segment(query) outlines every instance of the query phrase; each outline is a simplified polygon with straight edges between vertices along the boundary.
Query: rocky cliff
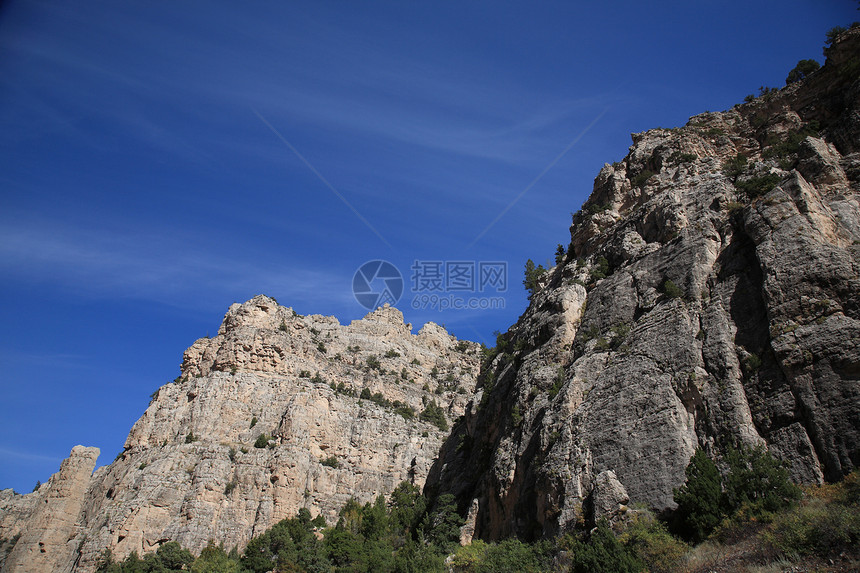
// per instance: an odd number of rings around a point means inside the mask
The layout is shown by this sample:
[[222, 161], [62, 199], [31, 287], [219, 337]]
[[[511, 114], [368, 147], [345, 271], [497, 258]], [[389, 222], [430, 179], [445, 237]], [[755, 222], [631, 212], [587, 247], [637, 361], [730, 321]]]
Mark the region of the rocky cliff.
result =
[[[570, 247], [557, 266], [534, 278], [529, 308], [487, 354], [430, 323], [414, 335], [398, 310], [384, 307], [345, 327], [332, 317], [302, 316], [264, 296], [230, 307], [217, 336], [198, 340], [186, 351], [178, 379], [158, 389], [115, 462], [92, 473], [98, 451], [78, 446], [50, 482], [26, 496], [0, 491], [0, 539], [2, 571], [91, 571], [100, 552], [109, 547], [117, 557], [151, 551], [171, 539], [197, 552], [211, 539], [241, 548], [255, 535], [304, 507], [331, 520], [348, 497], [364, 501], [389, 492], [403, 479], [422, 485], [432, 494], [452, 492], [468, 519], [463, 538], [543, 537], [640, 502], [660, 511], [673, 506], [672, 491], [684, 481], [684, 469], [697, 446], [714, 455], [729, 443], [762, 444], [789, 464], [793, 478], [806, 482], [833, 481], [860, 464], [860, 55], [860, 28], [843, 34], [828, 51], [827, 65], [803, 81], [723, 112], [696, 115], [684, 127], [636, 133], [626, 158], [599, 171], [591, 196], [572, 221]], [[436, 416], [419, 417], [429, 404]], [[442, 428], [457, 419], [450, 436]]]
[[196, 553], [211, 539], [242, 548], [250, 538], [303, 507], [332, 521], [350, 496], [366, 502], [407, 480], [421, 486], [447, 432], [419, 417], [427, 404], [438, 404], [447, 423], [461, 415], [474, 389], [479, 363], [477, 344], [457, 340], [431, 322], [414, 335], [398, 310], [386, 306], [345, 327], [332, 317], [298, 315], [270, 298], [259, 296], [248, 302], [231, 306], [216, 337], [197, 340], [185, 353], [179, 378], [158, 389], [144, 415], [135, 423], [117, 460], [92, 474], [97, 450], [76, 447], [57, 475], [35, 492], [22, 497], [7, 490], [0, 494], [0, 538], [20, 537], [3, 565], [2, 571], [91, 571], [102, 549], [110, 548], [116, 556], [153, 551], [164, 541], [175, 540]]
[[793, 478], [805, 482], [836, 480], [860, 463], [860, 55], [860, 29], [852, 29], [829, 48], [827, 64], [802, 82], [772, 91], [725, 112], [699, 114], [682, 127], [636, 134], [624, 160], [603, 167], [595, 181], [593, 193], [573, 219], [570, 248], [559, 264], [538, 279], [528, 308], [484, 362], [477, 395], [447, 441], [427, 483], [433, 493], [453, 492], [469, 519], [466, 533], [492, 540], [514, 534], [527, 539], [548, 535], [638, 502], [659, 510], [673, 507], [673, 489], [683, 484], [685, 467], [697, 446], [715, 454], [728, 443], [762, 444], [789, 464]]

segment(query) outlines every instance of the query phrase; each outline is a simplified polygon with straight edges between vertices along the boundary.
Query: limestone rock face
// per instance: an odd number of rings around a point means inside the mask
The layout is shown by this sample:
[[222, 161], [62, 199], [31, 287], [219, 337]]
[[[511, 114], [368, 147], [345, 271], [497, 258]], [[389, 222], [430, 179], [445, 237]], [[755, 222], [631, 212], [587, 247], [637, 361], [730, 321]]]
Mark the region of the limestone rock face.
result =
[[77, 560], [82, 508], [99, 452], [97, 448], [74, 447], [70, 457], [63, 461], [58, 473], [36, 491], [28, 496], [14, 496], [31, 498], [35, 502], [26, 522], [17, 522], [18, 530], [12, 535], [19, 535], [17, 541], [3, 563], [2, 572], [39, 573], [50, 571], [69, 571]]
[[697, 446], [715, 454], [727, 442], [762, 444], [788, 463], [794, 479], [808, 483], [837, 479], [860, 464], [860, 132], [860, 84], [855, 66], [839, 67], [860, 51], [860, 28], [845, 33], [831, 49], [827, 64], [806, 80], [726, 112], [699, 114], [683, 127], [635, 134], [627, 157], [599, 172], [590, 198], [572, 220], [570, 248], [564, 260], [541, 280], [525, 313], [504, 337], [483, 369], [476, 396], [442, 450], [427, 482], [431, 491], [456, 495], [462, 513], [470, 512], [470, 537], [496, 539], [514, 534], [528, 539], [555, 534], [617, 504], [590, 508], [583, 501], [603, 498], [604, 480], [620, 486], [630, 499], [658, 510], [674, 507], [673, 490], [684, 482], [684, 469]]
[[[146, 411], [131, 429], [121, 456], [70, 492], [80, 511], [62, 523], [76, 525], [63, 540], [81, 547], [75, 571], [92, 571], [100, 552], [109, 547], [117, 558], [153, 551], [170, 539], [198, 553], [210, 539], [241, 548], [253, 537], [304, 507], [334, 523], [341, 506], [352, 496], [364, 502], [391, 491], [404, 479], [421, 486], [447, 432], [419, 419], [426, 403], [435, 402], [442, 407], [449, 422], [461, 415], [474, 389], [479, 363], [477, 344], [458, 340], [431, 322], [414, 335], [399, 310], [385, 306], [344, 327], [333, 317], [301, 316], [263, 295], [249, 301], [231, 306], [216, 337], [197, 340], [185, 353], [179, 378], [159, 388]], [[9, 564], [28, 562], [33, 550], [28, 536], [42, 506], [31, 512], [33, 494], [9, 500], [0, 496], [0, 535], [11, 538], [22, 514], [30, 514]], [[40, 570], [69, 571], [71, 565]]]
[[624, 511], [629, 500], [629, 497], [624, 487], [618, 480], [615, 474], [612, 470], [605, 470], [596, 476], [593, 490], [591, 494], [591, 498], [593, 522], [597, 522], [604, 518], [610, 520], [620, 513]]

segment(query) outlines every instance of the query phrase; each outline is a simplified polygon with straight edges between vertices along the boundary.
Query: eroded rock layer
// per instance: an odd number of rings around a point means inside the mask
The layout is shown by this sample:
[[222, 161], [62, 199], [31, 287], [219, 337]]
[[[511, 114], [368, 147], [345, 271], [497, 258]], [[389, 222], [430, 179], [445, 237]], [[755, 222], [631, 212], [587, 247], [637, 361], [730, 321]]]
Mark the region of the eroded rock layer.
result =
[[609, 496], [661, 510], [673, 507], [673, 489], [684, 482], [684, 469], [697, 446], [714, 453], [727, 443], [765, 444], [772, 453], [788, 462], [793, 478], [804, 483], [838, 479], [860, 463], [860, 83], [860, 29], [851, 29], [829, 49], [827, 65], [806, 80], [727, 111], [694, 116], [685, 127], [636, 133], [626, 158], [599, 171], [591, 197], [573, 219], [570, 248], [560, 263], [539, 279], [528, 309], [502, 339], [482, 372], [478, 393], [444, 447], [427, 483], [433, 491], [455, 493], [473, 536], [494, 539], [516, 534], [527, 539], [550, 535], [593, 517], [600, 476], [613, 475], [624, 494]]
[[[231, 306], [216, 337], [199, 339], [186, 351], [178, 380], [159, 388], [146, 411], [130, 431], [123, 453], [111, 464], [93, 472], [94, 456], [82, 482], [76, 470], [73, 488], [67, 485], [67, 465], [79, 458], [76, 450], [51, 482], [35, 493], [20, 497], [7, 490], [0, 497], [0, 533], [7, 538], [22, 533], [2, 571], [90, 571], [105, 547], [121, 558], [133, 551], [143, 554], [172, 539], [197, 553], [211, 539], [242, 548], [250, 538], [305, 507], [333, 522], [341, 506], [352, 496], [365, 503], [408, 480], [421, 486], [447, 432], [419, 418], [426, 404], [437, 403], [448, 423], [460, 415], [474, 388], [479, 362], [477, 344], [458, 340], [431, 322], [414, 335], [398, 309], [383, 307], [345, 327], [332, 317], [298, 315], [270, 298], [259, 296], [244, 304]], [[44, 539], [67, 550], [51, 551], [52, 567], [32, 557]], [[75, 489], [60, 496], [58, 488]]]

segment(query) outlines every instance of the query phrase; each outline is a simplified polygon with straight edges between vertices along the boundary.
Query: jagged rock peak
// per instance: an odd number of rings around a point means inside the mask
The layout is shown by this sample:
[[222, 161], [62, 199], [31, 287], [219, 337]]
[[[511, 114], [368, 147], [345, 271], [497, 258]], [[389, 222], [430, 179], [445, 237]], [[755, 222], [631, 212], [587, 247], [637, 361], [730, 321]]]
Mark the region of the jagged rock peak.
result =
[[404, 317], [402, 312], [386, 303], [386, 304], [372, 311], [363, 317], [362, 321], [367, 321], [385, 323], [399, 326], [404, 324]]
[[482, 370], [476, 396], [444, 445], [427, 481], [433, 492], [454, 494], [475, 538], [496, 539], [515, 534], [526, 539], [557, 534], [621, 503], [584, 504], [605, 490], [658, 510], [674, 508], [673, 489], [684, 483], [684, 469], [697, 446], [716, 456], [728, 443], [762, 444], [788, 464], [793, 479], [811, 483], [837, 479], [860, 464], [860, 180], [860, 28], [844, 33], [829, 51], [827, 63], [807, 79], [726, 111], [696, 115], [684, 127], [633, 134], [633, 143], [623, 160], [602, 167], [591, 196], [572, 220], [570, 248], [562, 261], [539, 280], [527, 310], [501, 340]]
[[69, 571], [73, 567], [75, 556], [69, 542], [77, 533], [77, 525], [82, 519], [82, 507], [100, 449], [78, 445], [73, 448], [68, 458], [62, 462], [59, 472], [53, 475], [48, 482], [28, 496], [11, 495], [2, 500], [5, 514], [11, 506], [19, 511], [30, 504], [26, 524], [18, 521], [7, 524], [5, 518], [0, 522], [10, 537], [19, 536], [2, 564], [2, 572], [39, 573], [50, 571]]
[[[345, 326], [333, 317], [298, 314], [262, 294], [242, 304], [231, 305], [216, 336], [195, 341], [184, 353], [180, 377], [155, 391], [148, 408], [131, 429], [119, 458], [82, 481], [84, 487], [69, 498], [81, 507], [75, 518], [59, 520], [68, 531], [66, 558], [75, 560], [75, 571], [91, 572], [102, 549], [110, 548], [117, 557], [154, 551], [167, 540], [176, 540], [196, 553], [212, 538], [228, 547], [244, 547], [248, 540], [303, 507], [334, 522], [341, 506], [353, 496], [363, 503], [390, 492], [404, 479], [421, 486], [447, 432], [442, 428], [461, 415], [474, 390], [479, 363], [479, 345], [458, 340], [431, 322], [414, 335], [398, 309], [384, 306]], [[23, 496], [0, 493], [0, 537], [10, 538], [19, 530], [23, 540], [42, 527], [38, 500], [43, 490]], [[420, 413], [431, 403], [439, 405], [444, 419], [422, 420]]]

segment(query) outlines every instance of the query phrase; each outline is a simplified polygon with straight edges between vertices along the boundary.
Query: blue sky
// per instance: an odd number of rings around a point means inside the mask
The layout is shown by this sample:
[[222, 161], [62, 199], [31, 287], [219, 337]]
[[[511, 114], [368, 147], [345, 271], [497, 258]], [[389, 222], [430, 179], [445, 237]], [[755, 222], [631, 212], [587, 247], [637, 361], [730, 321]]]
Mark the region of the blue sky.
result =
[[[559, 243], [567, 244], [570, 215], [586, 199], [601, 165], [624, 157], [633, 131], [683, 125], [692, 114], [729, 108], [762, 85], [779, 86], [799, 59], [820, 57], [825, 31], [858, 19], [855, 1], [769, 2], [424, 2], [5, 2], [0, 9], [0, 310], [5, 327], [0, 335], [0, 486], [26, 492], [49, 477], [75, 444], [100, 446], [100, 464], [110, 463], [156, 387], [176, 377], [183, 352], [196, 338], [215, 333], [228, 306], [264, 292], [301, 313], [335, 315], [344, 323], [366, 314], [350, 291], [355, 269], [370, 259], [390, 260], [404, 275], [407, 290], [398, 305], [417, 329], [429, 319], [443, 324], [459, 337], [492, 344], [494, 330], [505, 330], [527, 306], [521, 270], [527, 257], [546, 263]], [[444, 311], [411, 308], [410, 267], [414, 261], [507, 261], [509, 284], [502, 309]]]

